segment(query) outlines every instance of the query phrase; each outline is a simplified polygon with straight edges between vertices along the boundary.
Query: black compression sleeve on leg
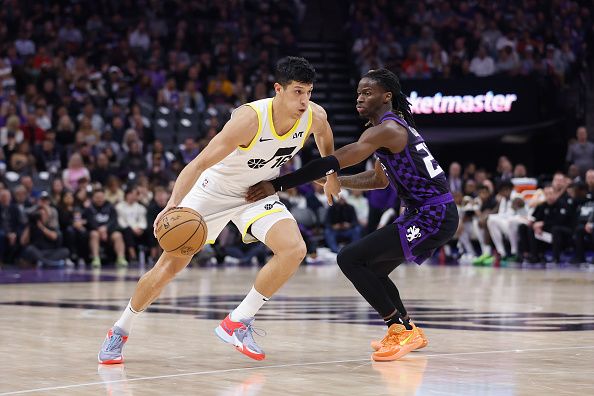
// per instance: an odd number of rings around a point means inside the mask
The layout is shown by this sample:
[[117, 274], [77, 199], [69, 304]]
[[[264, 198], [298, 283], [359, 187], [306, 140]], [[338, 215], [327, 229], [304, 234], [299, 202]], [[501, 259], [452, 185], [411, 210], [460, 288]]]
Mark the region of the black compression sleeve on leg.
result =
[[311, 161], [298, 170], [270, 181], [274, 187], [276, 191], [284, 191], [315, 180], [339, 171], [341, 166], [336, 158], [332, 155]]

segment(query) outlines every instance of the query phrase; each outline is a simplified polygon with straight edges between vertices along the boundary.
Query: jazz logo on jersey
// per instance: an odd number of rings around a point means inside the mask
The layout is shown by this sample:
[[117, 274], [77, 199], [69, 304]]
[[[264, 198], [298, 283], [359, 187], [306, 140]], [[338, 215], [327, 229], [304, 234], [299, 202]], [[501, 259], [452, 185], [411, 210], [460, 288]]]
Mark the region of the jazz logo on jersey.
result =
[[270, 168], [276, 168], [280, 167], [290, 160], [293, 156], [292, 154], [296, 146], [291, 147], [279, 148], [276, 152], [271, 158], [267, 160], [258, 158], [253, 158], [248, 160], [247, 164], [249, 168], [255, 169], [259, 169], [263, 167], [270, 162], [274, 160], [274, 162]]
[[299, 131], [301, 132], [295, 132], [292, 137], [292, 139], [301, 138], [303, 137], [304, 131]]
[[414, 241], [413, 240], [421, 237], [421, 233], [419, 228], [417, 226], [413, 225], [411, 225], [407, 230], [406, 239], [407, 237], [408, 242]]
[[270, 210], [277, 204], [281, 206], [285, 206], [282, 202], [278, 201], [274, 201], [274, 203], [268, 203], [264, 205], [265, 210]]

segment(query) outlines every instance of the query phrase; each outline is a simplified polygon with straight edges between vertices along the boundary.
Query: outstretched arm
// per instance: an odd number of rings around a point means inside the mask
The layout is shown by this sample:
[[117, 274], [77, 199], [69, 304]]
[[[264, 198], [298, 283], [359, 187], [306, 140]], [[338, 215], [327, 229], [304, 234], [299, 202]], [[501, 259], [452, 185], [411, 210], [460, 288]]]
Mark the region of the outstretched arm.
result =
[[300, 169], [292, 173], [268, 182], [262, 182], [250, 187], [246, 196], [248, 202], [253, 202], [272, 194], [276, 191], [282, 191], [320, 178], [334, 173], [343, 168], [354, 165], [366, 159], [380, 147], [385, 147], [394, 152], [401, 152], [407, 142], [407, 135], [404, 129], [391, 128], [381, 125], [369, 129], [363, 133], [358, 141], [345, 146], [335, 151], [334, 155], [313, 160]]
[[[360, 190], [364, 190], [383, 189], [389, 185], [389, 181], [383, 169], [380, 161], [376, 158], [374, 170], [368, 170], [357, 174], [340, 176], [338, 178], [341, 186], [349, 189]], [[315, 181], [318, 185], [323, 185], [327, 182], [327, 178], [323, 177]]]
[[[312, 102], [312, 106], [314, 110], [312, 130], [316, 144], [322, 158], [334, 154], [334, 146], [333, 133], [330, 125], [327, 119], [327, 115], [324, 109], [320, 106]], [[327, 181], [324, 188], [328, 204], [332, 206], [333, 202], [332, 196], [338, 197], [340, 190], [340, 181], [339, 183], [336, 173], [328, 176]]]
[[[153, 227], [155, 228], [163, 214], [172, 208], [177, 206], [188, 193], [204, 171], [222, 160], [239, 146], [248, 144], [253, 139], [258, 129], [258, 121], [257, 116], [254, 110], [247, 106], [242, 106], [236, 110], [236, 114], [227, 122], [223, 128], [199, 154], [199, 155], [186, 165], [177, 178], [175, 182], [171, 196], [165, 208], [159, 213], [154, 222]], [[247, 137], [245, 131], [254, 131]], [[250, 141], [246, 141], [248, 137]]]
[[364, 190], [382, 189], [388, 187], [389, 181], [383, 169], [379, 160], [375, 160], [375, 169], [363, 172], [353, 175], [340, 176], [338, 179], [343, 187], [351, 189]]

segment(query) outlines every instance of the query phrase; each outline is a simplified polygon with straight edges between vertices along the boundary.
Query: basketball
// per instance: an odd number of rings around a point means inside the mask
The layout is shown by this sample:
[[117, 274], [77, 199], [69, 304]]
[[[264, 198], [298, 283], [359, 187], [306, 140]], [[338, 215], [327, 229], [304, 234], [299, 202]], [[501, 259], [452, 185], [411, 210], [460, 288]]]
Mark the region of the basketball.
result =
[[207, 227], [205, 222], [200, 214], [194, 210], [189, 208], [174, 208], [164, 214], [158, 223], [155, 233], [160, 246], [166, 252], [177, 257], [190, 257], [197, 253], [203, 246], [206, 240], [207, 234]]

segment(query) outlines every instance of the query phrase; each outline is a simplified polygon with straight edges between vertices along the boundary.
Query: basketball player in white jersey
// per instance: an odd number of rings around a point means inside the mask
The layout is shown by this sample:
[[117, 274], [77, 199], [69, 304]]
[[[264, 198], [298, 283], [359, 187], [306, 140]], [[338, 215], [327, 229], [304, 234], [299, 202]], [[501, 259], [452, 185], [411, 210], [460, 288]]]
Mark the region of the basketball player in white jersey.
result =
[[[229, 314], [214, 331], [220, 338], [251, 358], [262, 361], [266, 355], [253, 339], [252, 323], [258, 310], [295, 272], [306, 254], [306, 248], [295, 220], [276, 195], [249, 204], [245, 198], [248, 188], [258, 182], [278, 178], [281, 166], [292, 158], [302, 147], [309, 134], [313, 134], [321, 156], [333, 154], [333, 135], [324, 109], [310, 100], [316, 70], [304, 59], [296, 57], [285, 57], [278, 62], [276, 69], [275, 97], [252, 102], [237, 108], [223, 128], [200, 154], [183, 169], [176, 181], [168, 204], [157, 217], [155, 225], [164, 213], [175, 207], [187, 207], [198, 211], [205, 219], [208, 230], [207, 243], [212, 243], [230, 220], [238, 227], [245, 243], [259, 240], [265, 243], [275, 255], [259, 272], [252, 289], [238, 307]], [[189, 262], [192, 257], [180, 258], [164, 252], [153, 268], [140, 279], [131, 300], [119, 319], [109, 331], [98, 355], [101, 364], [115, 364], [123, 362], [122, 350], [130, 332], [133, 320], [157, 298], [163, 289]], [[329, 183], [336, 183], [334, 191], [340, 189], [336, 175], [331, 175]], [[333, 197], [327, 196], [330, 204]]]

